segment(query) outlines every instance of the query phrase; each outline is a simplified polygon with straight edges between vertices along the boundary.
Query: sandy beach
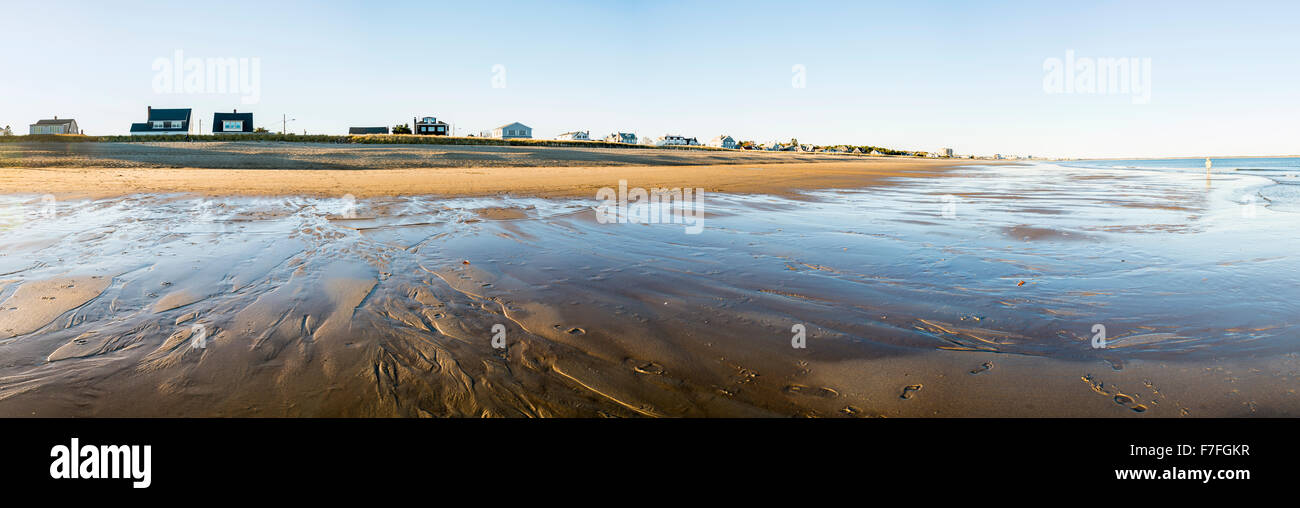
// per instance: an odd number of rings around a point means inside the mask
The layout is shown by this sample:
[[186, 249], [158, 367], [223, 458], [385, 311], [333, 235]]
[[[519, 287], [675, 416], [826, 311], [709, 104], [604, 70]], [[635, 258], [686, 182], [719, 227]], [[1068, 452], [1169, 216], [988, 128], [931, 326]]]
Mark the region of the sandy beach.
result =
[[482, 196], [503, 194], [548, 197], [591, 197], [600, 189], [626, 179], [646, 188], [702, 188], [710, 192], [792, 195], [794, 191], [829, 188], [855, 188], [876, 185], [891, 177], [932, 174], [954, 166], [954, 161], [774, 152], [731, 152], [649, 149], [592, 149], [540, 147], [397, 145], [387, 146], [272, 143], [86, 143], [78, 144], [0, 144], [0, 193], [53, 194], [59, 196], [107, 197], [141, 193], [191, 193], [207, 195], [292, 195], [365, 197], [407, 195]]
[[[1300, 412], [1300, 358], [1294, 350], [1296, 300], [1273, 297], [1294, 292], [1294, 245], [1262, 240], [1291, 216], [1264, 208], [1250, 220], [1239, 217], [1234, 199], [1260, 185], [1252, 176], [1224, 175], [1209, 183], [1194, 176], [1025, 165], [962, 165], [941, 161], [762, 154], [672, 153], [673, 163], [643, 164], [659, 154], [620, 153], [617, 160], [570, 149], [543, 150], [496, 165], [465, 160], [503, 154], [478, 148], [426, 167], [403, 167], [407, 158], [335, 147], [285, 147], [299, 165], [348, 162], [349, 169], [193, 168], [204, 153], [169, 162], [156, 148], [129, 146], [135, 160], [116, 168], [102, 146], [86, 167], [41, 157], [39, 167], [0, 169], [0, 416], [296, 416], [511, 417], [812, 416], [1088, 416], [1105, 417], [1294, 416]], [[708, 190], [702, 234], [691, 234], [679, 223], [599, 221], [594, 191], [622, 180], [644, 187], [700, 186]], [[260, 161], [271, 147], [186, 146], [181, 150], [252, 151]], [[1089, 346], [1098, 323], [1107, 329], [1108, 348]], [[244, 161], [224, 155], [207, 159], [209, 167]]]

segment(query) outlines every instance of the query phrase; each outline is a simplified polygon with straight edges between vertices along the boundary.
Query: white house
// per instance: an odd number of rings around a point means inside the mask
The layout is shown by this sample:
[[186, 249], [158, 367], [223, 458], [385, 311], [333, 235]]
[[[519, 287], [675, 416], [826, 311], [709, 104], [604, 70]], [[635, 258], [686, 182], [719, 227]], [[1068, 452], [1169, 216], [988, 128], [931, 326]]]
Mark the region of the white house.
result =
[[532, 138], [532, 129], [521, 123], [515, 122], [510, 124], [504, 125], [480, 134], [484, 137], [490, 137], [504, 139], [520, 138], [524, 139], [528, 139]]
[[658, 138], [655, 143], [656, 146], [698, 146], [700, 144], [696, 138], [670, 134]]
[[619, 133], [612, 133], [604, 138], [605, 142], [629, 144], [637, 144], [637, 136], [633, 133], [617, 132]]
[[725, 134], [714, 138], [708, 143], [708, 146], [732, 149], [736, 148], [736, 141], [731, 137]]
[[41, 134], [80, 134], [76, 121], [72, 119], [60, 119], [56, 116], [52, 119], [43, 119], [34, 124], [30, 124], [30, 134], [34, 135]]
[[572, 132], [566, 132], [555, 137], [556, 140], [585, 141], [590, 141], [589, 131], [574, 131]]

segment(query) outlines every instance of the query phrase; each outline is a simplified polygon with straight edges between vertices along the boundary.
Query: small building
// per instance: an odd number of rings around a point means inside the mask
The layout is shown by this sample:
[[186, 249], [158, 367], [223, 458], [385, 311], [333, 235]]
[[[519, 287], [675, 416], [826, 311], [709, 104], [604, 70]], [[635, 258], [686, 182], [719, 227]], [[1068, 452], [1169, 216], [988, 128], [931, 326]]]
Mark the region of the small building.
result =
[[670, 134], [660, 137], [655, 143], [656, 146], [697, 146], [700, 144], [696, 138]]
[[351, 135], [369, 135], [380, 134], [384, 135], [389, 134], [389, 127], [350, 127], [348, 134]]
[[604, 138], [605, 142], [629, 144], [637, 144], [638, 137], [633, 133], [617, 132], [619, 133], [612, 133]]
[[43, 119], [34, 124], [30, 124], [30, 134], [34, 135], [41, 134], [80, 134], [76, 121], [73, 119], [60, 119], [56, 116], [52, 119]]
[[253, 113], [239, 113], [235, 110], [231, 113], [214, 113], [212, 128], [212, 134], [250, 134], [254, 132], [253, 117]]
[[736, 149], [736, 143], [733, 137], [724, 134], [714, 138], [708, 143], [708, 146], [731, 149]]
[[482, 132], [480, 136], [504, 139], [516, 139], [514, 138], [528, 139], [532, 139], [532, 129], [524, 124], [517, 122], [504, 125], [491, 130]]
[[130, 135], [188, 135], [190, 131], [191, 116], [192, 110], [188, 108], [182, 109], [154, 109], [150, 106], [147, 110], [147, 121], [143, 123], [132, 123], [130, 130]]
[[590, 141], [589, 131], [574, 131], [572, 132], [566, 132], [555, 137], [556, 140], [585, 141]]
[[954, 156], [954, 150], [951, 148], [943, 148], [942, 151], [944, 157], [946, 157], [950, 158]]
[[879, 151], [874, 149], [869, 153], [869, 155], [874, 156], [880, 156], [884, 155]]
[[445, 136], [450, 135], [449, 124], [438, 120], [434, 117], [428, 116], [417, 119], [413, 119], [414, 128], [413, 133], [416, 135], [426, 135]]

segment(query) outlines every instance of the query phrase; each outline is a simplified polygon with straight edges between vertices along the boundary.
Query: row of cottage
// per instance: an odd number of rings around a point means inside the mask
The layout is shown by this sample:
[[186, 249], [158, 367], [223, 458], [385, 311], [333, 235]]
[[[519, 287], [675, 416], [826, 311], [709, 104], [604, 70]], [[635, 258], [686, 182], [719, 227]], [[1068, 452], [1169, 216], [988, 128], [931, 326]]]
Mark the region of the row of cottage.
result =
[[[186, 135], [191, 133], [191, 109], [157, 109], [150, 106], [147, 110], [146, 121], [130, 125], [130, 135]], [[719, 135], [703, 145], [732, 149], [738, 148], [773, 151], [848, 153], [865, 153], [859, 148], [847, 148], [842, 151], [835, 148], [815, 149], [812, 145], [800, 144], [794, 139], [789, 143], [774, 142], [769, 144], [739, 143], [729, 135]], [[255, 128], [252, 113], [240, 113], [236, 110], [229, 113], [215, 113], [211, 127], [212, 134], [236, 134], [266, 132]], [[659, 146], [702, 146], [697, 138], [670, 134], [654, 139], [639, 137], [634, 133], [616, 132], [604, 137], [599, 141], [627, 144], [641, 144]], [[413, 118], [411, 125], [399, 125], [390, 130], [394, 134], [446, 136], [453, 134], [449, 124], [433, 116]], [[41, 120], [31, 126], [30, 134], [81, 134], [75, 120], [56, 118], [48, 120]], [[532, 139], [532, 128], [519, 122], [515, 122], [482, 132], [476, 136], [503, 139]], [[349, 135], [390, 134], [389, 127], [350, 127]], [[555, 140], [593, 141], [589, 131], [572, 131], [555, 136]], [[881, 155], [873, 150], [870, 155]]]
[[[130, 135], [186, 135], [191, 133], [192, 110], [187, 108], [163, 109], [149, 106], [145, 122], [130, 124]], [[406, 134], [444, 136], [452, 135], [449, 124], [434, 117], [413, 118], [411, 126], [403, 125], [391, 129], [387, 127], [349, 127], [349, 135]], [[214, 113], [211, 129], [212, 134], [235, 134], [265, 132], [255, 129], [252, 113], [240, 113], [236, 110], [229, 113]], [[636, 144], [640, 142], [662, 146], [673, 145], [696, 146], [701, 145], [696, 138], [673, 135], [663, 136], [656, 140], [640, 139], [635, 133], [617, 132], [602, 138], [606, 142]], [[56, 116], [30, 125], [30, 134], [83, 134], [74, 119], [60, 119]], [[532, 128], [519, 122], [515, 122], [482, 132], [476, 136], [504, 139], [532, 139]], [[559, 140], [591, 141], [590, 131], [574, 131], [564, 133], [553, 138]], [[714, 139], [709, 145], [726, 148], [736, 148], [735, 139], [724, 135]]]

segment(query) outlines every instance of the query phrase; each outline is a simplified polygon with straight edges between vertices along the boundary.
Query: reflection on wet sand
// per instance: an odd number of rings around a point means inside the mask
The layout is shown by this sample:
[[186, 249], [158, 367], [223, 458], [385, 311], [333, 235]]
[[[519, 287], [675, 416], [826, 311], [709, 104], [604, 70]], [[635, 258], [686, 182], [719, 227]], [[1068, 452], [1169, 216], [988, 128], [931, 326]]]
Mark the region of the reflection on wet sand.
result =
[[[900, 179], [893, 185], [846, 191], [816, 191], [796, 198], [710, 194], [706, 232], [691, 236], [674, 224], [599, 224], [588, 200], [399, 197], [363, 199], [149, 196], [59, 202], [54, 218], [27, 213], [0, 235], [0, 416], [193, 416], [1293, 416], [1300, 412], [1296, 335], [1297, 239], [1286, 233], [1295, 216], [1265, 208], [1247, 220], [1232, 201], [1259, 184], [1248, 176], [1225, 177], [1209, 190], [1195, 177], [1132, 171], [1073, 170], [1045, 165], [970, 168], [942, 178]], [[31, 196], [4, 198], [8, 210], [27, 210]], [[791, 347], [794, 324], [806, 330], [806, 348]], [[1107, 348], [1092, 347], [1097, 324], [1106, 328]], [[491, 346], [503, 331], [505, 348]]]

